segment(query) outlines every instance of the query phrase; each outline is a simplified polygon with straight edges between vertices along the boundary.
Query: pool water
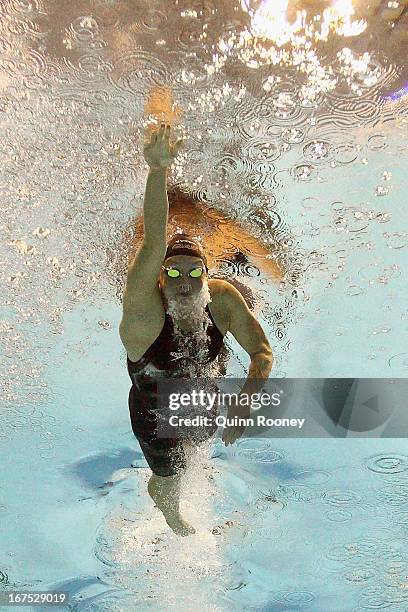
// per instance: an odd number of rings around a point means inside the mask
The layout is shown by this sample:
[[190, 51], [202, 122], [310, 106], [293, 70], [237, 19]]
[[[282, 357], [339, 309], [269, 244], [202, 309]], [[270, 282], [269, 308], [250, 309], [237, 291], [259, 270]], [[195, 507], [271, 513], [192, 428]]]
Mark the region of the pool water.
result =
[[[0, 321], [1, 362], [0, 479], [0, 591], [66, 591], [71, 599], [60, 609], [88, 611], [178, 610], [351, 611], [381, 608], [404, 612], [408, 605], [408, 447], [403, 426], [400, 437], [327, 437], [323, 438], [245, 437], [226, 448], [218, 437], [202, 446], [182, 484], [182, 510], [197, 532], [183, 539], [173, 534], [145, 490], [151, 473], [131, 429], [127, 403], [130, 380], [118, 331], [127, 260], [142, 207], [147, 170], [143, 157], [143, 134], [158, 108], [145, 106], [152, 91], [170, 92], [176, 104], [171, 115], [174, 136], [186, 140], [183, 151], [169, 172], [169, 184], [177, 184], [218, 215], [223, 252], [214, 251], [210, 274], [241, 282], [253, 291], [256, 315], [268, 336], [274, 355], [273, 378], [407, 378], [407, 210], [405, 195], [408, 189], [407, 14], [403, 2], [353, 6], [349, 3], [197, 2], [152, 3], [74, 1], [68, 5], [44, 0], [5, 0], [0, 10], [0, 102], [2, 173], [0, 268], [2, 295]], [[227, 377], [245, 378], [250, 358], [230, 334]], [[256, 254], [247, 238], [239, 240], [239, 227], [263, 247]], [[280, 279], [270, 273], [269, 260], [276, 261], [282, 272]]]

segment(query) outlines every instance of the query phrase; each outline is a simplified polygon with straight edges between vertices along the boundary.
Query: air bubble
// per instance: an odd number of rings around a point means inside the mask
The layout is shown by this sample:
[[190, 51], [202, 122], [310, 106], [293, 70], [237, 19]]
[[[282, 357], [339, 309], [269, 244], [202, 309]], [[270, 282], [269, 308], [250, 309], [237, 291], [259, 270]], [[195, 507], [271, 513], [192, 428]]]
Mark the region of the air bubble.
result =
[[381, 185], [378, 185], [376, 188], [375, 192], [376, 196], [384, 196], [388, 195], [389, 191], [390, 190], [386, 187]]
[[37, 228], [33, 230], [32, 234], [41, 238], [45, 238], [46, 237], [50, 234], [50, 230], [48, 228], [38, 227]]

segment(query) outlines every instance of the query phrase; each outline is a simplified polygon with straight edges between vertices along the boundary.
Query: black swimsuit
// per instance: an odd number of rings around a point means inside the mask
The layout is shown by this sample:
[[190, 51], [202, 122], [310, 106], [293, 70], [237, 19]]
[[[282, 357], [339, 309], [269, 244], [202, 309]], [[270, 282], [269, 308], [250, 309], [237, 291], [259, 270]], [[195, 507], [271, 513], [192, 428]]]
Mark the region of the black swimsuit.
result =
[[[129, 393], [129, 407], [132, 429], [139, 442], [141, 448], [152, 471], [161, 476], [172, 475], [185, 466], [185, 458], [181, 440], [177, 438], [161, 438], [157, 436], [157, 418], [154, 409], [157, 404], [157, 383], [153, 374], [146, 373], [146, 367], [152, 365], [163, 373], [170, 376], [175, 374], [179, 369], [177, 360], [172, 355], [177, 349], [172, 318], [166, 312], [164, 324], [160, 334], [140, 359], [133, 363], [127, 356], [127, 366], [129, 375], [132, 381], [132, 386]], [[210, 320], [207, 330], [208, 344], [207, 360], [199, 362], [205, 364], [214, 361], [224, 346], [223, 336], [215, 324], [207, 304], [206, 310]], [[214, 434], [217, 429], [216, 423], [211, 427], [203, 431], [203, 439]], [[182, 378], [182, 372], [178, 374]]]

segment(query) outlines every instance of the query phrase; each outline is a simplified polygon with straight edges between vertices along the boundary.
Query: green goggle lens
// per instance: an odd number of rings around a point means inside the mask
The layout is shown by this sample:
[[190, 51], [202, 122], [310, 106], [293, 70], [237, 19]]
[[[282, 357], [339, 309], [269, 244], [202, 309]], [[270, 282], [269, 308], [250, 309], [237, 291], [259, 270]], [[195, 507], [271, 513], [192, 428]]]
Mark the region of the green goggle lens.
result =
[[[179, 270], [175, 268], [168, 268], [167, 270], [166, 268], [167, 275], [172, 278], [176, 278], [180, 276], [181, 274]], [[189, 275], [194, 278], [198, 278], [201, 277], [202, 273], [202, 268], [195, 268], [189, 272]]]
[[191, 270], [189, 274], [191, 277], [196, 278], [200, 277], [202, 274], [202, 270], [201, 268], [197, 268], [192, 270]]
[[169, 268], [171, 269], [167, 269], [167, 275], [172, 278], [176, 278], [180, 276], [180, 271], [174, 268]]

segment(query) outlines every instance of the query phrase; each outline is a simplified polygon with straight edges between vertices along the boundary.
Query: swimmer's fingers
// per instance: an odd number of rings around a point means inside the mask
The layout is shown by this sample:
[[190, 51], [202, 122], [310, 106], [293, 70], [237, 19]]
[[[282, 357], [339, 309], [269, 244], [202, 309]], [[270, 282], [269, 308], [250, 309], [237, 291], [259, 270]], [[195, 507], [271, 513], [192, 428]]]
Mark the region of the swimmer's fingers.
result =
[[169, 124], [167, 124], [164, 131], [163, 138], [165, 141], [169, 142], [170, 135], [171, 129], [171, 125]]
[[148, 148], [153, 146], [157, 143], [158, 132], [159, 131], [155, 130], [149, 133], [148, 133], [144, 140], [144, 149], [148, 149]]
[[171, 151], [173, 156], [176, 157], [177, 157], [181, 149], [184, 145], [184, 143], [183, 139], [178, 139], [172, 146]]
[[236, 440], [237, 439], [241, 437], [243, 432], [245, 428], [244, 426], [229, 426], [225, 428], [224, 429], [222, 437], [222, 441], [224, 442], [225, 446], [228, 446], [229, 444], [233, 444]]
[[157, 139], [161, 141], [165, 140], [167, 129], [167, 128], [165, 123], [162, 123], [158, 131], [158, 135]]
[[171, 128], [169, 124], [162, 123], [159, 129], [154, 132], [151, 136], [150, 141], [146, 141], [144, 145], [144, 156], [149, 165], [156, 168], [164, 168], [170, 166], [174, 159], [178, 154], [183, 142], [181, 138], [171, 145], [169, 141]]
[[156, 144], [158, 141], [163, 140], [163, 139], [165, 132], [166, 125], [165, 124], [161, 124], [160, 128], [154, 127], [150, 129], [146, 139], [145, 138], [144, 145], [145, 147]]
[[226, 428], [226, 433], [224, 430], [225, 436], [225, 446], [228, 446], [229, 444], [233, 444], [238, 437], [240, 437], [237, 432], [237, 428], [233, 426]]
[[227, 447], [230, 441], [230, 437], [229, 428], [225, 426], [222, 435], [222, 440], [224, 443]]
[[156, 130], [152, 132], [150, 142], [152, 145], [156, 143], [158, 139], [158, 131]]

